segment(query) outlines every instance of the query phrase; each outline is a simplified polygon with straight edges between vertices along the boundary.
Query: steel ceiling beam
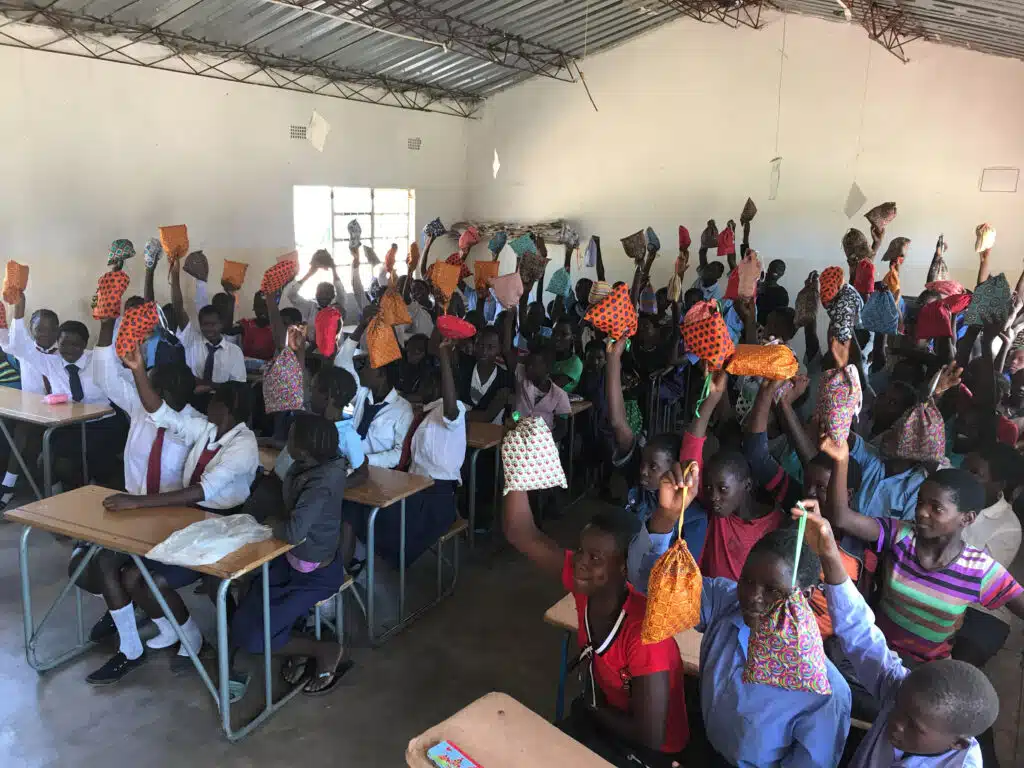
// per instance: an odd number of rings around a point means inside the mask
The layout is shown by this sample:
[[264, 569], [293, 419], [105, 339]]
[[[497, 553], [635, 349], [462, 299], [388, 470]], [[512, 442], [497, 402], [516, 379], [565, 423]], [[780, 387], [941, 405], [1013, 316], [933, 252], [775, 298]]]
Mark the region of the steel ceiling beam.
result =
[[576, 82], [572, 72], [573, 57], [568, 53], [536, 42], [506, 31], [469, 22], [415, 0], [316, 0], [274, 0], [275, 3], [358, 22], [380, 30], [415, 36], [445, 47], [449, 50], [508, 68], [563, 81]]
[[[0, 46], [24, 48], [76, 56], [247, 84], [257, 85], [365, 103], [468, 118], [482, 105], [482, 99], [475, 94], [423, 85], [415, 82], [336, 67], [320, 62], [281, 56], [249, 47], [210, 42], [148, 26], [118, 22], [36, 5], [18, 0], [0, 0]], [[39, 40], [31, 31], [40, 27], [53, 31], [53, 37]]]
[[897, 2], [892, 6], [884, 6], [872, 0], [847, 0], [847, 4], [854, 19], [865, 28], [870, 37], [905, 64], [910, 60], [904, 49], [905, 45], [925, 37], [924, 30], [909, 18], [901, 5]]
[[736, 28], [744, 26], [754, 29], [762, 29], [766, 22], [763, 17], [764, 10], [778, 10], [777, 6], [770, 0], [662, 0], [665, 5], [678, 11], [687, 17], [703, 23], [721, 23]]

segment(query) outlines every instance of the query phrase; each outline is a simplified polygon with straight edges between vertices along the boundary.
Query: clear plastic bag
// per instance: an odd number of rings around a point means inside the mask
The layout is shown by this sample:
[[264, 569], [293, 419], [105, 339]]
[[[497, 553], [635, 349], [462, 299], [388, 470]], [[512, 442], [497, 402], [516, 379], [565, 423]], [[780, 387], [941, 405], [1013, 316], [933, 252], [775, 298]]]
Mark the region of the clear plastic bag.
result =
[[256, 543], [270, 539], [273, 535], [270, 527], [261, 525], [249, 514], [237, 514], [210, 518], [196, 522], [176, 532], [150, 550], [146, 557], [162, 563], [187, 567], [193, 567], [215, 563], [233, 552], [250, 543]]

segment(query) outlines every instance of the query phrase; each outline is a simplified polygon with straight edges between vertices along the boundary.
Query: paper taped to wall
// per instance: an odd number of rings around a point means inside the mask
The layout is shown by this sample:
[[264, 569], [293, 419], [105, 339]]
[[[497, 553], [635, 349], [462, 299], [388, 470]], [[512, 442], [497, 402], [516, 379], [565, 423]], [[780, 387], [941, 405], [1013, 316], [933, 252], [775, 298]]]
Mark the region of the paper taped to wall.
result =
[[327, 136], [331, 129], [329, 122], [314, 109], [311, 117], [307, 133], [307, 137], [312, 146], [319, 152], [323, 152]]
[[780, 179], [782, 157], [775, 157], [771, 161], [769, 200], [775, 200], [777, 196]]
[[866, 197], [857, 183], [853, 182], [851, 186], [843, 209], [845, 214], [848, 218], [852, 218], [863, 206], [866, 202]]

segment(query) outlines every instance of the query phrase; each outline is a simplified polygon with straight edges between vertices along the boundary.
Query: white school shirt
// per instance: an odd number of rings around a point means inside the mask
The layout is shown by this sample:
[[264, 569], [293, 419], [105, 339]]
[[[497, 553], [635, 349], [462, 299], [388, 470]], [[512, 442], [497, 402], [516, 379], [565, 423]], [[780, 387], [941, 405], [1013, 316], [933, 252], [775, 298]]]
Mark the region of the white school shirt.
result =
[[434, 330], [434, 322], [427, 309], [413, 300], [407, 306], [412, 323], [396, 327], [399, 342], [403, 347], [409, 338], [418, 334], [425, 335], [429, 340]]
[[[393, 388], [383, 400], [389, 404], [377, 413], [370, 425], [367, 434], [362, 443], [367, 460], [372, 467], [396, 468], [401, 459], [403, 445], [413, 419], [412, 405]], [[359, 385], [354, 400], [353, 420], [354, 428], [358, 430], [366, 403], [374, 404], [373, 396], [368, 388]]]
[[[37, 347], [22, 319], [16, 319], [11, 322], [10, 335], [10, 347], [7, 351], [21, 362], [34, 368], [49, 380], [53, 393], [71, 396], [70, 379], [66, 366], [70, 365], [58, 354], [47, 354]], [[95, 404], [106, 404], [110, 401], [94, 380], [91, 363], [93, 354], [92, 350], [86, 350], [74, 364], [78, 367], [84, 397], [81, 402]]]
[[192, 445], [185, 462], [182, 475], [183, 487], [187, 487], [203, 452], [207, 447], [220, 449], [207, 465], [200, 479], [205, 498], [198, 506], [212, 510], [225, 510], [241, 505], [248, 498], [259, 462], [258, 446], [254, 433], [243, 423], [235, 426], [216, 441], [216, 427], [204, 416], [176, 412], [165, 403], [149, 417], [158, 427], [167, 427], [177, 438]]
[[[246, 382], [245, 360], [241, 348], [231, 342], [223, 335], [218, 350], [215, 354], [212, 382], [216, 384], [232, 381]], [[183, 346], [187, 363], [197, 380], [202, 378], [209, 350], [207, 346], [208, 342], [198, 329], [195, 323], [190, 321], [177, 335]]]
[[[126, 492], [135, 495], [144, 495], [148, 494], [147, 481], [150, 455], [159, 430], [143, 406], [130, 371], [123, 368], [112, 346], [96, 347], [93, 352], [93, 370], [96, 382], [102, 388], [109, 399], [129, 415], [130, 426], [124, 452], [124, 471]], [[183, 489], [184, 465], [192, 445], [168, 429], [165, 433], [160, 456], [161, 460], [159, 492], [165, 492]], [[201, 417], [200, 413], [191, 406], [187, 404], [181, 413], [191, 417]]]
[[456, 402], [458, 413], [456, 419], [452, 420], [447, 419], [444, 414], [443, 399], [438, 399], [424, 406], [424, 417], [418, 426], [411, 440], [411, 463], [408, 472], [439, 480], [453, 480], [461, 483], [461, 468], [465, 458], [467, 445], [465, 416], [468, 406], [460, 400]]
[[[962, 539], [968, 545], [987, 552], [999, 563], [1008, 569], [1015, 559], [1022, 543], [1022, 526], [1011, 505], [1004, 497], [1000, 496], [999, 500], [994, 504], [981, 510], [973, 523], [962, 531]], [[975, 604], [973, 608], [997, 617], [1006, 623], [1011, 624], [1011, 612], [1005, 606], [994, 611]]]
[[[22, 391], [41, 395], [46, 393], [42, 374], [34, 367], [25, 361], [19, 359], [21, 387]], [[0, 329], [0, 347], [6, 352], [13, 354], [10, 349], [10, 329]], [[57, 355], [57, 345], [55, 344], [48, 349], [43, 348], [36, 344], [36, 350], [43, 354], [52, 355]]]

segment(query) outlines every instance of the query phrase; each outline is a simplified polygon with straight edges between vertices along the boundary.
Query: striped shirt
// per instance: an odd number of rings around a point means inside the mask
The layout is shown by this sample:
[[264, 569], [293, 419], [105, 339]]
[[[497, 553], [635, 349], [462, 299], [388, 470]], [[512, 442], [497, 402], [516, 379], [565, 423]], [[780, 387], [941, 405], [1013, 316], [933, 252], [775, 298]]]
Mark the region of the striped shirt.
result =
[[985, 552], [965, 544], [959, 556], [944, 568], [929, 571], [918, 562], [913, 525], [894, 518], [881, 518], [877, 549], [878, 553], [887, 553], [883, 574], [884, 584], [876, 622], [892, 648], [903, 656], [918, 661], [929, 661], [949, 657], [953, 637], [962, 624], [967, 606], [979, 605], [992, 610], [999, 608], [1024, 591], [1006, 569]]

